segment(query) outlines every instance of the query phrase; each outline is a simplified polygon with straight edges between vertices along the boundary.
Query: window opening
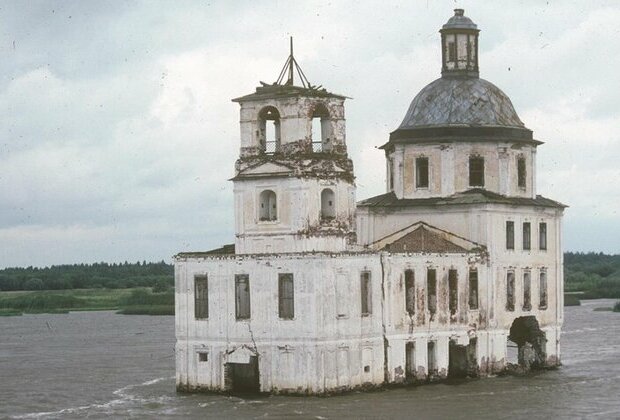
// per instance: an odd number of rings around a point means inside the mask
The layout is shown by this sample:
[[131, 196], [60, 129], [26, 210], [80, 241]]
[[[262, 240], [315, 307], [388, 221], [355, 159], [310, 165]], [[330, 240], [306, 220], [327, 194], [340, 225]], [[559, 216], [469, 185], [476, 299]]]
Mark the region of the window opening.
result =
[[531, 277], [530, 272], [523, 272], [523, 311], [527, 311], [531, 310]]
[[526, 186], [526, 163], [525, 158], [521, 157], [517, 159], [517, 167], [518, 183], [518, 187], [521, 188], [525, 188]]
[[469, 309], [478, 309], [478, 274], [477, 270], [469, 270], [469, 297], [468, 301], [469, 305]]
[[406, 380], [409, 381], [414, 380], [416, 377], [415, 354], [415, 342], [407, 342], [406, 345], [405, 350], [406, 370], [405, 375], [406, 373]]
[[457, 53], [456, 43], [454, 42], [448, 42], [448, 61], [453, 62], [455, 62], [456, 61]]
[[278, 111], [275, 107], [269, 106], [262, 109], [259, 114], [259, 145], [262, 152], [266, 154], [273, 154], [280, 151], [280, 116]]
[[246, 274], [236, 274], [235, 277], [235, 298], [236, 320], [250, 319], [250, 291], [249, 276]]
[[506, 224], [506, 249], [513, 250], [514, 250], [514, 222], [512, 221], [507, 221]]
[[429, 188], [429, 162], [428, 158], [424, 157], [419, 157], [421, 158], [416, 158], [416, 188]]
[[427, 344], [427, 348], [428, 368], [428, 375], [430, 376], [435, 374], [437, 369], [436, 359], [436, 355], [435, 342], [430, 340]]
[[388, 159], [388, 178], [389, 176], [388, 183], [388, 188], [389, 192], [394, 190], [394, 168], [393, 159]]
[[546, 309], [547, 307], [547, 275], [546, 271], [541, 271], [539, 275], [539, 309]]
[[283, 319], [294, 319], [294, 289], [293, 274], [288, 273], [284, 274], [278, 274], [279, 306], [279, 317]]
[[207, 275], [194, 275], [194, 299], [195, 319], [208, 319], [208, 280]]
[[435, 314], [437, 305], [437, 294], [436, 273], [436, 269], [427, 269], [427, 278], [428, 308], [431, 315]]
[[448, 273], [449, 298], [449, 308], [451, 315], [455, 315], [458, 309], [458, 281], [457, 270], [451, 268]]
[[542, 250], [547, 250], [547, 225], [544, 221], [539, 224], [539, 249]]
[[317, 153], [331, 151], [330, 126], [329, 112], [323, 103], [318, 103], [315, 107], [311, 118], [312, 122], [312, 130], [311, 134], [312, 142], [312, 152]]
[[506, 311], [514, 311], [515, 295], [514, 297], [515, 287], [515, 274], [512, 270], [507, 273], [506, 300]]
[[523, 225], [523, 249], [526, 250], [530, 250], [531, 248], [531, 224], [528, 222], [524, 222]]
[[370, 315], [372, 312], [371, 289], [371, 276], [369, 271], [365, 271], [360, 274], [361, 286], [361, 311], [362, 315]]
[[473, 187], [484, 187], [484, 158], [476, 156], [474, 157], [470, 157], [469, 162], [469, 185]]
[[405, 304], [407, 313], [411, 316], [415, 313], [415, 287], [414, 274], [413, 270], [407, 269], [409, 270], [405, 270], [404, 277], [405, 275]]
[[329, 220], [334, 219], [336, 214], [335, 209], [335, 195], [333, 190], [326, 188], [321, 193], [321, 219], [325, 220]]
[[273, 221], [277, 220], [277, 199], [275, 192], [270, 190], [266, 190], [260, 193], [259, 200], [259, 221]]
[[199, 362], [207, 362], [208, 360], [208, 353], [206, 352], [198, 352], [199, 360]]

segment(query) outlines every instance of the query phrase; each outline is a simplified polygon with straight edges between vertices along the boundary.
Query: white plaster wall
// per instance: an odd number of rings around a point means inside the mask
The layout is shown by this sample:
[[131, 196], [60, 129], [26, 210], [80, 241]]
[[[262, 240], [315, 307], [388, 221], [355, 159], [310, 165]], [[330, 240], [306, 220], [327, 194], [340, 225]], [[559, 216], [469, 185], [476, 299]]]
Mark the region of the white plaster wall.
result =
[[[240, 254], [323, 251], [344, 251], [347, 247], [346, 233], [354, 230], [355, 186], [344, 180], [301, 179], [292, 178], [271, 178], [235, 181], [234, 192], [235, 202], [236, 252]], [[276, 192], [278, 217], [276, 221], [259, 221], [259, 196], [264, 189]], [[330, 222], [320, 222], [321, 206], [321, 193], [326, 187], [334, 191], [336, 218]]]
[[[474, 155], [484, 156], [485, 166], [485, 189], [500, 194], [510, 196], [535, 198], [536, 194], [535, 181], [535, 147], [505, 142], [473, 142], [463, 142], [424, 144], [397, 145], [387, 157], [395, 160], [394, 184], [394, 192], [398, 198], [423, 198], [447, 196], [473, 188], [469, 186], [469, 156]], [[417, 157], [429, 157], [429, 188], [416, 188], [415, 161]], [[523, 157], [526, 162], [526, 188], [518, 188], [517, 177], [517, 157]]]
[[[223, 367], [228, 353], [237, 347], [246, 346], [257, 351], [259, 358], [261, 389], [265, 391], [310, 392], [322, 392], [327, 389], [359, 386], [366, 382], [381, 383], [383, 379], [383, 342], [381, 332], [381, 309], [380, 266], [378, 258], [363, 254], [362, 255], [282, 256], [276, 257], [240, 256], [217, 259], [184, 259], [176, 262], [177, 360], [177, 383], [208, 389], [224, 389]], [[278, 315], [278, 273], [292, 273], [294, 277], [295, 317], [291, 320], [280, 319]], [[237, 321], [235, 317], [234, 274], [250, 274], [251, 319]], [[194, 320], [194, 306], [193, 279], [195, 274], [207, 274], [209, 287], [209, 320]], [[373, 312], [367, 316], [361, 316], [360, 273], [367, 270], [371, 272]], [[210, 354], [209, 362], [198, 362], [198, 352], [204, 347]], [[336, 279], [344, 281], [337, 291]], [[369, 372], [364, 372], [364, 366], [369, 366]]]
[[319, 103], [325, 105], [330, 114], [330, 140], [335, 144], [345, 144], [345, 130], [344, 99], [331, 97], [298, 97], [273, 98], [240, 102], [240, 125], [241, 147], [259, 147], [259, 114], [262, 109], [268, 106], [274, 106], [280, 114], [281, 132], [281, 144], [284, 144], [311, 138], [312, 130], [312, 122], [311, 117], [315, 106]]

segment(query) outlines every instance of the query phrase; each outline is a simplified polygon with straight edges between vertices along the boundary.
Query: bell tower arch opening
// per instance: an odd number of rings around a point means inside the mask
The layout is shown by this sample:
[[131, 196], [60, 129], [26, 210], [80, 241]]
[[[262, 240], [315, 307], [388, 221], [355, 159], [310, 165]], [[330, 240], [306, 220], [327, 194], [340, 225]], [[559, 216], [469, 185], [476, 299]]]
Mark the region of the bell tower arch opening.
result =
[[317, 103], [314, 107], [311, 115], [312, 129], [311, 133], [312, 143], [312, 150], [314, 153], [327, 152], [331, 151], [331, 143], [330, 139], [331, 135], [331, 124], [329, 111], [323, 103]]
[[276, 107], [270, 106], [266, 106], [260, 110], [258, 118], [259, 129], [258, 131], [259, 147], [262, 153], [268, 154], [272, 154], [279, 152], [281, 140], [280, 125], [280, 114]]

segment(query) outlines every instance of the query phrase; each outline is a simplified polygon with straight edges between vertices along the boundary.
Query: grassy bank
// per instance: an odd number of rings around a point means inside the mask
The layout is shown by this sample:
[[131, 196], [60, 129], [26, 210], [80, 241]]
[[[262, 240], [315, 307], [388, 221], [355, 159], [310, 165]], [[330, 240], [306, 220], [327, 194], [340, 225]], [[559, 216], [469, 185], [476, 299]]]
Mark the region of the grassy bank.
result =
[[0, 316], [18, 315], [24, 313], [66, 313], [70, 311], [116, 310], [120, 313], [129, 314], [140, 314], [155, 315], [174, 314], [174, 292], [153, 293], [150, 288], [135, 288], [133, 289], [81, 289], [54, 291], [30, 291], [0, 292]]
[[564, 306], [580, 306], [580, 299], [581, 295], [568, 293], [570, 294], [564, 294]]

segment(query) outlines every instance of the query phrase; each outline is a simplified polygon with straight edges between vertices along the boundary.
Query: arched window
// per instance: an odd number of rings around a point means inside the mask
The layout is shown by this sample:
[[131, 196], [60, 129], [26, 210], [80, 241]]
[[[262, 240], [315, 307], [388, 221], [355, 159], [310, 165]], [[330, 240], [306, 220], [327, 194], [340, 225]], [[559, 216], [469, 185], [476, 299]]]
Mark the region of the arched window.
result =
[[259, 197], [259, 221], [272, 221], [277, 220], [277, 201], [275, 192], [270, 190], [262, 191]]
[[313, 152], [325, 152], [331, 150], [331, 142], [330, 138], [331, 134], [331, 126], [329, 116], [329, 112], [325, 105], [321, 103], [317, 103], [314, 109], [311, 117], [312, 121], [312, 144]]
[[259, 130], [258, 135], [259, 143], [262, 153], [271, 154], [278, 152], [280, 147], [280, 115], [278, 110], [272, 106], [267, 106], [260, 111], [258, 120], [259, 124]]
[[332, 189], [326, 188], [321, 193], [321, 219], [325, 220], [334, 219], [336, 214], [335, 207], [335, 195]]

